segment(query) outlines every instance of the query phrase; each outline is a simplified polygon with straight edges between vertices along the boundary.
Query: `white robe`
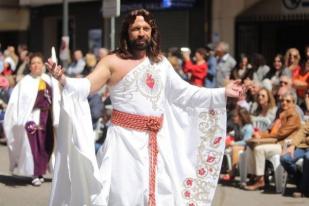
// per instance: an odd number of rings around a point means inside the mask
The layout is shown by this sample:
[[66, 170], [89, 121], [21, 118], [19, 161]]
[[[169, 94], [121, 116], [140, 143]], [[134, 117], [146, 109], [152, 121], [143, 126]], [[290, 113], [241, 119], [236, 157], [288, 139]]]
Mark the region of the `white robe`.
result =
[[43, 73], [40, 77], [35, 78], [30, 75], [26, 75], [14, 88], [9, 100], [8, 106], [5, 113], [4, 122], [4, 131], [6, 135], [9, 152], [10, 170], [14, 175], [32, 176], [34, 172], [34, 168], [33, 157], [30, 145], [26, 131], [24, 127], [27, 121], [33, 120], [37, 123], [39, 123], [40, 110], [37, 109], [33, 110], [37, 95], [39, 86], [39, 80], [42, 79], [52, 88], [52, 94], [53, 126], [56, 128], [59, 122], [60, 106], [60, 101], [61, 99], [58, 81]]
[[[163, 127], [158, 133], [157, 137], [159, 153], [158, 158], [156, 190], [156, 198], [157, 206], [210, 205], [213, 198], [221, 166], [226, 129], [226, 100], [224, 88], [216, 89], [201, 88], [190, 85], [178, 76], [165, 58], [159, 64], [153, 64], [147, 59], [133, 69], [119, 82], [110, 88], [110, 92], [113, 108], [117, 110], [133, 114], [150, 115], [164, 115]], [[73, 206], [86, 205], [133, 206], [142, 206], [147, 205], [148, 199], [149, 168], [148, 133], [125, 128], [115, 125], [109, 127], [107, 137], [104, 144], [99, 151], [97, 161], [94, 152], [94, 137], [87, 98], [90, 88], [90, 82], [86, 79], [68, 79], [62, 95], [61, 123], [58, 132], [58, 142], [54, 177], [50, 202], [50, 206], [68, 205]]]

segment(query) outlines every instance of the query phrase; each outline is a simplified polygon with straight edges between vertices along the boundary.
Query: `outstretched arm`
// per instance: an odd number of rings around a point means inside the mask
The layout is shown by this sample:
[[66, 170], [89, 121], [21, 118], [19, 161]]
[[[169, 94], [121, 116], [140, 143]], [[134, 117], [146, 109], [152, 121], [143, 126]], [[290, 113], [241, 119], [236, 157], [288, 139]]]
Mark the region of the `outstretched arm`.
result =
[[[90, 93], [93, 93], [99, 90], [103, 85], [107, 83], [111, 76], [111, 72], [109, 62], [110, 62], [110, 58], [108, 55], [107, 57], [103, 59], [98, 63], [93, 72], [89, 74], [86, 78], [89, 80], [90, 84]], [[46, 66], [49, 71], [52, 75], [55, 78], [64, 86], [66, 83], [66, 78], [68, 78], [64, 75], [64, 71], [61, 65], [55, 65], [57, 64], [51, 60], [53, 59], [48, 59], [47, 63], [46, 61]]]
[[109, 57], [111, 56], [107, 56], [107, 57], [103, 59], [98, 63], [93, 72], [90, 73], [87, 77], [89, 80], [91, 84], [90, 93], [93, 93], [99, 90], [102, 86], [106, 84], [107, 82], [111, 77], [111, 71], [109, 63]]

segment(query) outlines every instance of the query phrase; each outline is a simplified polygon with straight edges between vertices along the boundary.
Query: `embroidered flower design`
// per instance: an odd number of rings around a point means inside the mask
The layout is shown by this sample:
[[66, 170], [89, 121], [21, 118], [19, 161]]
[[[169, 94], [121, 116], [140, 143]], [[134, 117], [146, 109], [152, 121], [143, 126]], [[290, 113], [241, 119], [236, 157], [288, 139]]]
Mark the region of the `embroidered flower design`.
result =
[[224, 137], [225, 131], [219, 126], [221, 117], [225, 114], [223, 110], [210, 109], [210, 110], [199, 113], [199, 118], [198, 127], [201, 141], [197, 148], [198, 152], [197, 157], [197, 167], [195, 168], [196, 176], [190, 177], [185, 178], [184, 185], [182, 192], [182, 196], [186, 201], [186, 205], [189, 206], [205, 205], [205, 203], [211, 203], [214, 192], [221, 167], [220, 163], [222, 159], [222, 151], [223, 147], [220, 147], [224, 141]]
[[222, 141], [223, 138], [221, 137], [217, 137], [213, 140], [212, 145], [215, 147], [219, 146]]
[[206, 163], [213, 163], [216, 159], [217, 158], [213, 155], [209, 154], [206, 161], [208, 162]]
[[197, 170], [197, 175], [201, 177], [203, 177], [207, 175], [207, 171], [206, 168], [202, 167]]
[[187, 178], [184, 182], [185, 187], [187, 187], [188, 188], [193, 186], [193, 179], [191, 178]]
[[185, 191], [184, 192], [184, 196], [186, 199], [190, 199], [191, 197], [191, 192], [187, 190]]
[[161, 122], [157, 121], [159, 120], [153, 119], [149, 119], [146, 123], [146, 125], [148, 129], [149, 130], [153, 132], [158, 132], [161, 127]]

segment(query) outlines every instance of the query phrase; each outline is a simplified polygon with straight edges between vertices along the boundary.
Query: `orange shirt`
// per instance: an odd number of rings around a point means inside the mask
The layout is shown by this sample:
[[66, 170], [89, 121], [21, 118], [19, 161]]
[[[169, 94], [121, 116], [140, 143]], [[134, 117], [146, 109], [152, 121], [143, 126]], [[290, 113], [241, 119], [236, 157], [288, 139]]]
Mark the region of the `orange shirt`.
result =
[[307, 83], [307, 88], [303, 89], [296, 89], [297, 95], [302, 98], [306, 97], [305, 96], [305, 93], [308, 88], [309, 82], [309, 72], [307, 72], [303, 74], [302, 75], [300, 71], [297, 76], [293, 77], [293, 80], [296, 80], [301, 81], [305, 83]]

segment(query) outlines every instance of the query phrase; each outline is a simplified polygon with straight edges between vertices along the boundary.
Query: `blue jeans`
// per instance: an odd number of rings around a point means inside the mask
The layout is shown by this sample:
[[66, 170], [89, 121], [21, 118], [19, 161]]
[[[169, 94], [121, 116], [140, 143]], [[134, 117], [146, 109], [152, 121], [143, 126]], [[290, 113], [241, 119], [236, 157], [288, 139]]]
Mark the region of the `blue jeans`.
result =
[[302, 180], [301, 181], [300, 186], [301, 192], [302, 190], [305, 194], [309, 195], [309, 149], [307, 149], [307, 151], [304, 157], [303, 170]]
[[[288, 174], [294, 176], [298, 185], [302, 192], [303, 191], [308, 192], [309, 184], [309, 148], [301, 149], [303, 148], [296, 148], [294, 152], [294, 157], [290, 156], [290, 154], [286, 154], [280, 157], [280, 160], [281, 164], [288, 173]], [[298, 176], [297, 168], [296, 167], [296, 163], [300, 158], [304, 158], [303, 167], [303, 172], [301, 176]]]

